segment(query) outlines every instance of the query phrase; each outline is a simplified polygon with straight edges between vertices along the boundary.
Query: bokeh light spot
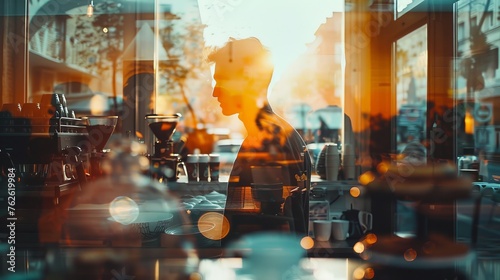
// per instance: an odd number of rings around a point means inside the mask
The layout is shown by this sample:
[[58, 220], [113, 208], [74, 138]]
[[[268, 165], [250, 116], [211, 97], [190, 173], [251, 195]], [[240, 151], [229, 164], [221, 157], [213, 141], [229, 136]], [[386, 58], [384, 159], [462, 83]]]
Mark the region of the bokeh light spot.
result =
[[387, 163], [383, 162], [377, 165], [377, 171], [382, 174], [385, 174], [389, 169], [389, 165]]
[[355, 186], [351, 188], [350, 191], [350, 195], [355, 198], [359, 197], [361, 193], [360, 189], [357, 187]]
[[412, 248], [408, 249], [407, 249], [404, 254], [404, 259], [409, 262], [413, 261], [415, 260], [417, 256], [417, 252]]
[[[224, 215], [220, 213], [214, 212], [207, 212], [200, 217], [198, 221], [199, 228], [201, 233], [207, 238], [213, 240], [219, 240], [225, 237], [229, 232], [230, 227], [228, 219]], [[216, 226], [211, 229], [207, 230], [203, 230], [200, 225], [213, 224]]]
[[106, 105], [108, 101], [107, 98], [102, 95], [94, 95], [94, 96], [90, 98], [90, 103], [89, 107], [91, 112], [91, 115], [102, 115], [107, 109], [107, 105]]
[[354, 252], [358, 253], [358, 254], [362, 253], [365, 249], [365, 246], [360, 242], [356, 242], [353, 247]]
[[364, 278], [367, 279], [373, 279], [375, 276], [375, 272], [373, 268], [369, 267], [367, 267], [364, 272]]
[[372, 172], [369, 171], [364, 173], [359, 177], [359, 183], [363, 185], [366, 185], [370, 183], [375, 180], [376, 177], [375, 176]]
[[370, 233], [366, 235], [365, 240], [367, 244], [372, 245], [376, 243], [377, 241], [377, 236], [374, 234], [372, 233]]
[[139, 215], [139, 208], [136, 202], [132, 199], [126, 196], [119, 196], [112, 201], [109, 206], [109, 211], [113, 219], [118, 222], [122, 224], [127, 225], [132, 223], [136, 220]]
[[356, 268], [353, 272], [353, 278], [356, 279], [363, 279], [365, 275], [365, 270], [361, 267]]
[[314, 244], [314, 240], [309, 236], [306, 236], [302, 238], [300, 242], [301, 247], [305, 249], [305, 250], [309, 250], [309, 249], [313, 248]]

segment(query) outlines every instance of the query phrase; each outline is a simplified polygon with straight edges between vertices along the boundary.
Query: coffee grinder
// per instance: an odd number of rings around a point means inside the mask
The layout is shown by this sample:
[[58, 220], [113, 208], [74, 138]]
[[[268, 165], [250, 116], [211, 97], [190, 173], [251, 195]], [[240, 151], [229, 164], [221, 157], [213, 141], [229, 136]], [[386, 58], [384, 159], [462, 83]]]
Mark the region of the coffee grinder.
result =
[[174, 143], [171, 138], [181, 117], [181, 114], [177, 113], [172, 115], [149, 115], [145, 117], [148, 126], [153, 134], [153, 137], [149, 137], [148, 146], [149, 157], [151, 165], [151, 176], [155, 179], [161, 182], [166, 181], [176, 181], [178, 178], [178, 173], [177, 171], [180, 158], [179, 154], [174, 153]]
[[88, 116], [81, 118], [84, 122], [87, 129], [88, 134], [88, 138], [91, 152], [90, 163], [90, 174], [92, 179], [97, 179], [103, 175], [103, 171], [101, 167], [101, 164], [107, 155], [108, 151], [104, 149], [114, 131], [118, 120], [118, 116]]

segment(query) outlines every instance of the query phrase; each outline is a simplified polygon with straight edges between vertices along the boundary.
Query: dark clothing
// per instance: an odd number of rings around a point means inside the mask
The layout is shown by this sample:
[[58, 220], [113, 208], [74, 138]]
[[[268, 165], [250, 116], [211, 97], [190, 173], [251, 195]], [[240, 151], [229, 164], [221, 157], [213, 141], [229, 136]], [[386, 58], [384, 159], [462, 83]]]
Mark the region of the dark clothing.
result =
[[[237, 205], [244, 199], [239, 191], [240, 187], [249, 187], [258, 180], [262, 183], [268, 181], [256, 174], [252, 174], [252, 166], [269, 167], [264, 169], [264, 174], [268, 170], [277, 170], [270, 167], [281, 166], [280, 178], [268, 183], [278, 182], [294, 190], [283, 197], [282, 209], [274, 213], [267, 212], [264, 202], [260, 201], [260, 213], [246, 213], [233, 208], [225, 208], [225, 213], [231, 225], [230, 233], [222, 243], [229, 242], [238, 238], [247, 233], [257, 231], [286, 231], [304, 235], [307, 235], [308, 213], [308, 193], [312, 166], [310, 156], [306, 149], [306, 144], [296, 130], [288, 123], [280, 117], [272, 112], [271, 108], [267, 106], [259, 111], [256, 122], [258, 129], [258, 133], [249, 135], [243, 142], [233, 166], [228, 187], [227, 205]], [[276, 207], [272, 202], [271, 208]], [[279, 201], [277, 207], [280, 207]]]
[[233, 166], [229, 187], [236, 186], [249, 186], [255, 181], [252, 177], [251, 166], [281, 166], [283, 181], [284, 186], [295, 186], [297, 183], [296, 175], [300, 176], [303, 171], [311, 172], [310, 167], [304, 163], [304, 150], [306, 145], [298, 132], [288, 123], [280, 117], [272, 112], [271, 108], [265, 106], [258, 114], [256, 122], [259, 129], [259, 135], [249, 135], [243, 142]]

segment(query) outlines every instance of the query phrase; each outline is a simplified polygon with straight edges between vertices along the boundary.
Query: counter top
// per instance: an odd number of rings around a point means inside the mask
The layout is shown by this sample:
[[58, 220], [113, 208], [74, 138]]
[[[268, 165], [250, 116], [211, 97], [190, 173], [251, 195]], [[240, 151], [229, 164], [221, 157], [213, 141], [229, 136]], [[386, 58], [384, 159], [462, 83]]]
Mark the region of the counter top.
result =
[[[291, 265], [287, 260], [270, 255], [257, 258], [226, 257], [208, 258], [199, 258], [195, 255], [187, 255], [183, 257], [162, 257], [154, 252], [160, 252], [154, 249], [136, 249], [112, 248], [102, 249], [89, 248], [85, 249], [66, 249], [50, 250], [51, 260], [47, 261], [45, 252], [33, 250], [29, 252], [20, 251], [17, 257], [16, 273], [21, 273], [26, 277], [31, 276], [30, 279], [146, 279], [202, 279], [206, 280], [221, 279], [305, 279], [313, 280], [328, 279], [468, 279], [475, 279], [466, 276], [465, 272], [467, 267], [474, 264], [457, 263], [454, 268], [428, 269], [418, 269], [406, 268], [402, 270], [391, 266], [377, 266], [370, 262], [359, 259], [339, 258], [301, 257]], [[29, 262], [30, 266], [29, 270], [25, 270]], [[364, 278], [359, 275], [368, 276]], [[376, 278], [372, 276], [381, 276]]]
[[[175, 191], [180, 191], [188, 189], [195, 191], [210, 191], [214, 190], [219, 192], [223, 191], [223, 192], [227, 191], [227, 184], [229, 176], [221, 176], [217, 182], [203, 181], [205, 182], [188, 182], [187, 177], [182, 175], [176, 182], [168, 182], [167, 185], [170, 190]], [[324, 188], [328, 190], [348, 191], [355, 186], [359, 188], [363, 188], [359, 182], [355, 180], [350, 180], [330, 181], [322, 179], [317, 175], [311, 175], [311, 189], [318, 188]]]

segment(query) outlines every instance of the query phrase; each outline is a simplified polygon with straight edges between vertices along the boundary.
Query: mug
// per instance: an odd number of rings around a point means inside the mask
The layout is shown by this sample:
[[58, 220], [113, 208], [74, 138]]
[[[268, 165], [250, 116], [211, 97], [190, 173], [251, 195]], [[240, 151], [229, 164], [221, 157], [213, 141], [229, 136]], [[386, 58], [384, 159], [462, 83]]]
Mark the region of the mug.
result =
[[349, 221], [345, 220], [341, 220], [333, 219], [335, 220], [331, 220], [332, 226], [332, 230], [331, 237], [335, 240], [346, 240], [346, 238], [350, 235], [348, 234], [349, 228]]
[[331, 235], [332, 235], [332, 225], [331, 221], [327, 220], [314, 220], [313, 222], [313, 226], [314, 238], [318, 241], [327, 241], [329, 240]]
[[362, 229], [362, 232], [365, 233], [370, 230], [372, 229], [373, 223], [373, 218], [372, 213], [365, 211], [359, 211], [358, 216], [359, 222]]

